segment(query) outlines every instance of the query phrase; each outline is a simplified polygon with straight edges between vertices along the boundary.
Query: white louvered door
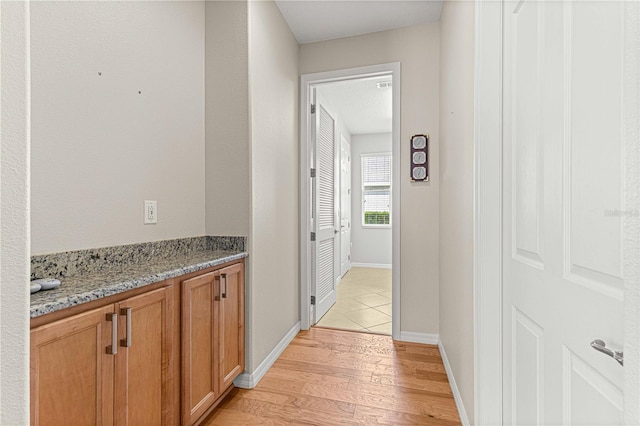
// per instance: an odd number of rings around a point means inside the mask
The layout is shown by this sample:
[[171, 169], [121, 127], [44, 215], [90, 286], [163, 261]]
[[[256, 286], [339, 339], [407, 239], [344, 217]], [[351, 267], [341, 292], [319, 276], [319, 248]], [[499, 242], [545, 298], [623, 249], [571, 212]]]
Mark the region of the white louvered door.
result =
[[327, 110], [318, 96], [316, 100], [316, 109], [312, 117], [315, 154], [313, 160], [316, 171], [316, 177], [313, 181], [314, 185], [313, 224], [316, 240], [313, 244], [314, 260], [314, 278], [312, 292], [316, 300], [313, 322], [315, 323], [321, 319], [336, 301], [336, 276], [339, 269], [338, 257], [339, 249], [337, 242], [338, 229], [337, 204], [336, 198], [338, 181], [337, 176], [338, 170], [336, 146], [336, 124], [334, 116]]

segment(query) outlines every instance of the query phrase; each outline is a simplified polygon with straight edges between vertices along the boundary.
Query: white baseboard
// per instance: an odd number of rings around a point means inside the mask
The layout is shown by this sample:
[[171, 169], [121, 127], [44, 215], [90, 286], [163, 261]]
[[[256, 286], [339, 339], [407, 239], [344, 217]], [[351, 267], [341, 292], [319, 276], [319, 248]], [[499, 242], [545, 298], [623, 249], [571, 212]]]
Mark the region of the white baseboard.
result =
[[290, 343], [296, 336], [300, 330], [300, 322], [297, 322], [285, 335], [280, 341], [260, 364], [253, 373], [243, 373], [234, 380], [234, 385], [239, 388], [250, 389], [254, 388], [263, 377]]
[[446, 372], [458, 411], [462, 425], [465, 426], [469, 426], [470, 424], [464, 405], [462, 401], [461, 396], [448, 360], [445, 349], [441, 342], [439, 342], [438, 345]]
[[420, 333], [414, 332], [401, 331], [399, 341], [434, 345], [438, 345], [439, 341], [439, 335], [437, 334]]
[[351, 265], [353, 267], [372, 268], [383, 269], [392, 269], [392, 264], [372, 263], [364, 263], [352, 262]]

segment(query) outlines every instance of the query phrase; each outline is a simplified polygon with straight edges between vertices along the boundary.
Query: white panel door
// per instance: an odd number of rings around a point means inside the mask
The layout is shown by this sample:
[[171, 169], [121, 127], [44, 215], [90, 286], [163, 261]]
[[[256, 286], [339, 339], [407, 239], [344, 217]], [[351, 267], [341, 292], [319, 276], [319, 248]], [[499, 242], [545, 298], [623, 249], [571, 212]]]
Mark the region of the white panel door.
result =
[[341, 145], [340, 146], [340, 244], [341, 248], [340, 265], [340, 275], [343, 276], [351, 269], [351, 204], [352, 200], [351, 187], [351, 148], [349, 143], [341, 133], [340, 138]]
[[338, 256], [339, 252], [338, 239], [338, 204], [337, 200], [338, 170], [336, 135], [336, 121], [334, 116], [326, 109], [318, 95], [316, 102], [315, 112], [312, 117], [315, 153], [313, 157], [316, 171], [316, 178], [312, 180], [314, 184], [313, 227], [316, 239], [313, 244], [314, 262], [314, 278], [312, 286], [312, 294], [315, 298], [315, 305], [313, 323], [318, 322], [336, 301], [336, 279], [339, 275]]
[[503, 107], [503, 304], [504, 424], [536, 424], [591, 425], [620, 424], [623, 420], [623, 367], [612, 358], [589, 347], [593, 339], [601, 339], [614, 350], [623, 350], [623, 260], [625, 156], [624, 103], [625, 55], [630, 55], [633, 48], [625, 37], [625, 8], [633, 3], [581, 1], [551, 2], [524, 0], [504, 3]]

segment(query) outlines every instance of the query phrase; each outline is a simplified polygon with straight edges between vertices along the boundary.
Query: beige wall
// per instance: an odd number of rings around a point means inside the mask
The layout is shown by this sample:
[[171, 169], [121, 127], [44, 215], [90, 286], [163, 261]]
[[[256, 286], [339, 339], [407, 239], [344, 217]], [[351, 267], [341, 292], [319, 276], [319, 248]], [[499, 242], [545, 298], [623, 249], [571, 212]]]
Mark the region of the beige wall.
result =
[[[248, 284], [249, 345], [248, 370], [252, 371], [299, 320], [298, 209], [298, 46], [274, 2], [151, 2], [45, 2], [33, 4], [32, 34], [33, 46], [33, 156], [32, 160], [33, 254], [209, 234], [249, 235]], [[158, 225], [142, 225], [144, 199], [158, 200]]]
[[[401, 62], [401, 192], [401, 329], [405, 332], [426, 333], [438, 333], [438, 278], [439, 164], [439, 122], [438, 118], [439, 76], [439, 23], [434, 23], [340, 39], [302, 45], [300, 49], [300, 73], [303, 74], [394, 62]], [[427, 132], [431, 135], [430, 149], [431, 183], [410, 183], [409, 178], [409, 140], [412, 135]]]
[[205, 68], [206, 166], [206, 233], [210, 235], [248, 235], [250, 224], [250, 174], [249, 113], [248, 40], [247, 3], [243, 1], [207, 1], [206, 6], [206, 64]]
[[441, 41], [440, 144], [440, 340], [445, 349], [470, 422], [473, 425], [474, 398], [473, 293], [473, 224], [474, 92], [474, 4], [469, 1], [446, 1], [441, 16]]
[[25, 284], [29, 279], [29, 98], [29, 43], [28, 39], [29, 15], [29, 3], [21, 1], [9, 2], [0, 2], [1, 57], [0, 84], [1, 106], [0, 133], [0, 267], [0, 425], [29, 425], [29, 297]]
[[[31, 190], [32, 250], [34, 254], [200, 235], [205, 233], [204, 214], [204, 37], [204, 2], [33, 2], [31, 6], [32, 126]], [[143, 225], [143, 203], [145, 199], [158, 201], [158, 225]]]
[[249, 74], [251, 130], [251, 230], [249, 238], [250, 334], [250, 347], [248, 371], [253, 371], [299, 320], [299, 240], [298, 225], [299, 195], [298, 100], [299, 96], [298, 61], [298, 45], [274, 2], [249, 2]]

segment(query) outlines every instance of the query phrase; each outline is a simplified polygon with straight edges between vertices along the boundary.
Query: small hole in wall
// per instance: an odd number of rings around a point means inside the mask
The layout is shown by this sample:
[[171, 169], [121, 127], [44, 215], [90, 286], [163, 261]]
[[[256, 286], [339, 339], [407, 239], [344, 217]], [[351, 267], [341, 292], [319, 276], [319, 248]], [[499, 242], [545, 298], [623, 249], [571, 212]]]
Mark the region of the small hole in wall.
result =
[[102, 76], [102, 72], [98, 72], [98, 76]]
[[139, 91], [138, 90], [138, 94], [141, 94], [143, 92]]

